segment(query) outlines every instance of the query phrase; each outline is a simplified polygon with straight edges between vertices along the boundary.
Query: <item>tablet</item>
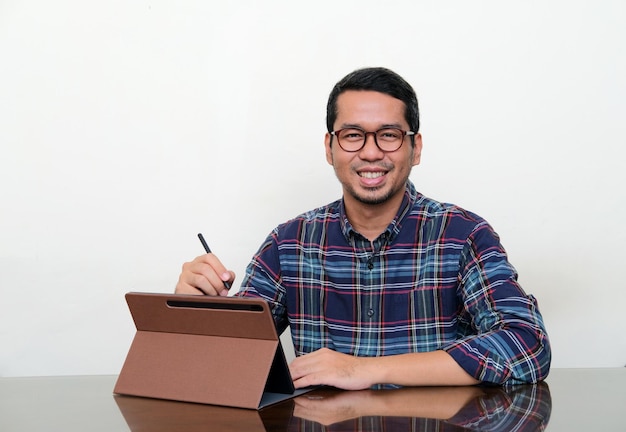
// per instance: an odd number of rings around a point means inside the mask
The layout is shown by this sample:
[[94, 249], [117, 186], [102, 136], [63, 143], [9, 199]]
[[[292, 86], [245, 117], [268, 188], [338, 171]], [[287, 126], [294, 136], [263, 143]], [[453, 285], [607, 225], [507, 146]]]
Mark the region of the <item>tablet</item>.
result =
[[114, 393], [129, 395], [254, 409], [258, 409], [301, 394], [312, 389], [295, 390], [268, 303], [261, 299], [130, 292], [126, 294], [126, 300], [136, 327], [136, 333], [114, 388]]

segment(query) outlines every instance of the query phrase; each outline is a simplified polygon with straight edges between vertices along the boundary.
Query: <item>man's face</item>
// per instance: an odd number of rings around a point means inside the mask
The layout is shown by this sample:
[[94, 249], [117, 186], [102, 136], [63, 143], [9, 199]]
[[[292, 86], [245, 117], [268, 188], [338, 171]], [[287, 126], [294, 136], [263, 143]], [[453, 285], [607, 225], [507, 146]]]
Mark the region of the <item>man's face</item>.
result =
[[[413, 166], [419, 164], [422, 144], [420, 134], [415, 134], [415, 148], [411, 146], [410, 137], [405, 137], [402, 146], [394, 152], [384, 152], [376, 146], [373, 135], [367, 135], [365, 146], [358, 152], [346, 152], [339, 145], [336, 138], [327, 133], [325, 140], [327, 161], [334, 167], [337, 177], [342, 184], [345, 199], [352, 198], [363, 204], [381, 204], [403, 195], [404, 187]], [[337, 102], [337, 116], [334, 126], [334, 130], [350, 127], [361, 128], [369, 133], [385, 127], [393, 127], [405, 130], [409, 128], [404, 116], [405, 106], [402, 101], [385, 94], [373, 91], [347, 91], [339, 95]]]

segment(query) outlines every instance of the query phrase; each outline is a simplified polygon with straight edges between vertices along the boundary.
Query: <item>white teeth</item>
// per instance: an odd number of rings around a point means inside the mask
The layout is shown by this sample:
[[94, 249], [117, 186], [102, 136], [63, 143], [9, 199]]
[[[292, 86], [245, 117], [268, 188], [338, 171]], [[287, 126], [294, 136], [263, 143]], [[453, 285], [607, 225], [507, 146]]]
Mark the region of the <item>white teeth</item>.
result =
[[371, 178], [376, 178], [380, 177], [384, 175], [384, 172], [361, 172], [358, 174], [362, 177], [367, 178], [373, 179]]

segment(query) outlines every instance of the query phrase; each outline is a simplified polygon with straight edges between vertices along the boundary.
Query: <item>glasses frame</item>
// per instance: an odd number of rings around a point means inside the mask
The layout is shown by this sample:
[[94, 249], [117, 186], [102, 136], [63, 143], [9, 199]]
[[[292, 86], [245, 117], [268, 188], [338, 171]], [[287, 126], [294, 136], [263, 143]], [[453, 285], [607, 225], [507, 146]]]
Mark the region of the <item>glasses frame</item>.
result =
[[[356, 127], [348, 127], [346, 128], [339, 129], [330, 132], [330, 135], [337, 138], [337, 142], [343, 151], [351, 153], [355, 153], [361, 151], [364, 147], [367, 141], [367, 136], [371, 134], [374, 138], [374, 142], [379, 150], [388, 153], [394, 152], [400, 149], [404, 143], [404, 139], [408, 136], [415, 136], [416, 132], [408, 130], [403, 130], [399, 128], [393, 127], [384, 127], [379, 129], [375, 131], [365, 131], [364, 129]], [[353, 130], [357, 130], [363, 132], [364, 136], [363, 143], [358, 149], [354, 150], [348, 150], [343, 147], [339, 138], [338, 134], [347, 129]], [[378, 143], [377, 138], [377, 134], [381, 131], [391, 129], [401, 131], [402, 137], [399, 141], [398, 147], [393, 150], [386, 150], [382, 148]]]

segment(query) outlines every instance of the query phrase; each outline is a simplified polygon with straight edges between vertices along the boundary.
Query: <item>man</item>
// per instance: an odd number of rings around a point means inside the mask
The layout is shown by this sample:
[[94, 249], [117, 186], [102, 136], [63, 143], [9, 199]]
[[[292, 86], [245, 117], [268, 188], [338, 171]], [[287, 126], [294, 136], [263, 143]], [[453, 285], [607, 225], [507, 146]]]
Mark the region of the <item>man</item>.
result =
[[[535, 300], [518, 286], [516, 270], [510, 265], [497, 235], [484, 219], [457, 206], [436, 202], [417, 192], [409, 177], [412, 167], [419, 164], [422, 146], [417, 98], [411, 86], [397, 74], [385, 68], [367, 68], [354, 71], [337, 83], [330, 95], [327, 107], [326, 157], [343, 187], [343, 199], [299, 216], [275, 228], [248, 265], [239, 296], [261, 297], [270, 303], [279, 333], [289, 325], [297, 357], [289, 367], [296, 387], [323, 384], [346, 389], [365, 389], [375, 384], [416, 385], [468, 385], [484, 382], [496, 384], [538, 382], [548, 375], [551, 357], [550, 344]], [[225, 282], [232, 283], [235, 276], [213, 254], [206, 254], [183, 266], [176, 293], [226, 295]]]

